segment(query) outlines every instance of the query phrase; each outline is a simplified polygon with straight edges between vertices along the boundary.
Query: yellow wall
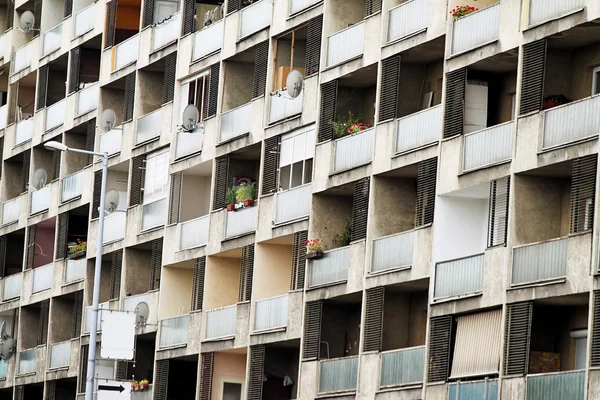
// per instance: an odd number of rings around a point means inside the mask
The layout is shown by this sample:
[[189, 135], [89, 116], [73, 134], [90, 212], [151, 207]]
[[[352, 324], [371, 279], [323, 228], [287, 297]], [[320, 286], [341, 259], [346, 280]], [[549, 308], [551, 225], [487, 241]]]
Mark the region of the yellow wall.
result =
[[204, 176], [184, 175], [183, 179], [182, 202], [181, 200], [180, 221], [182, 222], [202, 216], [207, 215], [209, 211], [211, 180], [210, 176]]
[[205, 310], [208, 310], [236, 304], [238, 300], [239, 286], [240, 262], [240, 258], [207, 257], [205, 281], [204, 301], [203, 304]]
[[258, 300], [285, 294], [289, 291], [291, 275], [292, 253], [292, 246], [286, 245], [264, 244], [256, 244], [253, 286], [253, 291], [252, 296], [254, 300]]
[[160, 303], [159, 318], [161, 319], [179, 315], [181, 310], [184, 310], [180, 313], [185, 314], [190, 312], [190, 308], [192, 293], [192, 287], [193, 271], [192, 269], [172, 267], [162, 267], [161, 279], [160, 296], [162, 300]]
[[[233, 382], [239, 382], [243, 384], [246, 374], [246, 354], [240, 354], [217, 352], [215, 354], [213, 376], [212, 399], [218, 400], [222, 400], [222, 391], [223, 383], [228, 381]], [[244, 384], [242, 387], [242, 393], [244, 393]]]

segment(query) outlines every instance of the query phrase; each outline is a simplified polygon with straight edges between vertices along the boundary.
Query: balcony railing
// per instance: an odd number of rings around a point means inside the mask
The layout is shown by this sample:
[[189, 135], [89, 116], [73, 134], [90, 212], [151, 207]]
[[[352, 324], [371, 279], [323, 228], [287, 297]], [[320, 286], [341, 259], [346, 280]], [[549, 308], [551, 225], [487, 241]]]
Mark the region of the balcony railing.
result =
[[66, 262], [65, 272], [64, 283], [70, 283], [76, 281], [83, 280], [85, 277], [87, 261], [86, 258], [79, 258], [77, 259], [67, 259]]
[[396, 350], [385, 352], [381, 354], [381, 366], [380, 387], [388, 387], [423, 383], [423, 379], [425, 362], [425, 346], [420, 346]]
[[167, 199], [161, 199], [151, 203], [143, 204], [142, 213], [142, 226], [141, 230], [143, 231], [164, 225], [165, 221], [166, 213]]
[[484, 254], [476, 255], [437, 263], [435, 269], [434, 299], [439, 300], [441, 299], [480, 293], [483, 289]]
[[30, 42], [15, 51], [14, 56], [13, 63], [13, 73], [17, 73], [21, 71], [30, 66], [33, 55], [33, 42]]
[[130, 38], [120, 43], [115, 46], [114, 66], [113, 71], [118, 70], [136, 62], [137, 61], [140, 41], [140, 37], [138, 33]]
[[37, 359], [38, 361], [37, 352], [37, 348], [27, 350], [19, 352], [18, 374], [21, 375], [26, 374], [33, 373], [37, 372]]
[[134, 312], [137, 306], [140, 302], [144, 302], [149, 305], [149, 299], [150, 297], [148, 293], [143, 293], [141, 294], [135, 295], [127, 297], [123, 299], [123, 311], [125, 311]]
[[20, 196], [4, 202], [3, 205], [2, 221], [2, 225], [4, 225], [18, 221], [20, 213], [21, 203], [21, 198]]
[[[92, 306], [90, 306], [85, 308], [85, 317], [84, 332], [89, 333], [91, 328], [92, 314]], [[102, 328], [102, 309], [109, 309], [109, 302], [99, 303], [99, 311], [97, 315], [97, 329], [99, 332]]]
[[74, 21], [74, 39], [90, 31], [94, 28], [96, 13], [96, 3], [92, 3], [91, 5], [78, 12], [75, 16]]
[[464, 135], [463, 160], [463, 172], [475, 170], [487, 166], [510, 160], [512, 156], [514, 130], [515, 126], [513, 121]]
[[237, 306], [235, 305], [207, 311], [206, 320], [205, 340], [209, 340], [235, 336], [237, 316]]
[[498, 40], [499, 36], [500, 8], [500, 2], [465, 16], [453, 22], [452, 49], [452, 54], [459, 54], [493, 42]]
[[256, 301], [255, 319], [254, 330], [255, 332], [287, 327], [288, 320], [288, 294], [283, 295]]
[[110, 155], [112, 155], [120, 152], [121, 148], [122, 132], [122, 128], [118, 127], [120, 128], [115, 128], [109, 131], [104, 133], [99, 136], [99, 148], [100, 152], [106, 152]]
[[32, 139], [34, 130], [34, 117], [29, 118], [24, 120], [19, 121], [16, 126], [15, 137], [15, 146], [22, 144]]
[[60, 49], [62, 40], [62, 21], [61, 23], [43, 34], [43, 51], [42, 56], [46, 56], [55, 51]]
[[99, 86], [98, 82], [94, 82], [96, 83], [87, 84], [83, 89], [78, 92], [77, 103], [77, 116], [85, 114], [91, 111], [96, 109], [98, 104], [99, 90]]
[[240, 23], [239, 38], [244, 38], [265, 28], [271, 25], [272, 17], [272, 9], [273, 5], [272, 0], [261, 0], [246, 7], [241, 10]]
[[[5, 129], [7, 125], [7, 119], [8, 105], [6, 104], [0, 107], [0, 129]], [[1, 44], [0, 45], [0, 49], [2, 49]]]
[[449, 386], [448, 391], [448, 400], [471, 400], [475, 399], [488, 400], [498, 400], [498, 380], [486, 380], [484, 381], [463, 382], [451, 383]]
[[221, 123], [220, 142], [223, 142], [232, 139], [236, 137], [250, 132], [252, 104], [248, 103], [246, 104], [221, 114]]
[[176, 132], [176, 141], [175, 158], [178, 159], [201, 151], [203, 147], [203, 143], [204, 135], [202, 131], [188, 133], [186, 132]]
[[8, 361], [4, 359], [0, 359], [0, 378], [6, 378], [8, 374]]
[[415, 34], [427, 29], [428, 9], [428, 0], [409, 0], [389, 10], [387, 41], [390, 43]]
[[161, 127], [163, 123], [163, 107], [156, 110], [137, 119], [135, 144], [137, 145], [150, 140], [160, 137], [162, 131]]
[[52, 262], [43, 266], [33, 269], [33, 274], [32, 293], [35, 293], [49, 289], [53, 286], [52, 285], [54, 266]]
[[62, 179], [61, 198], [61, 202], [65, 202], [76, 198], [82, 195], [84, 175], [84, 171], [80, 171], [66, 177]]
[[227, 212], [226, 219], [226, 231], [225, 233], [226, 237], [233, 237], [244, 234], [253, 232], [256, 230], [258, 217], [258, 203], [253, 206], [244, 208], [238, 211], [231, 212]]
[[132, 391], [130, 395], [131, 395], [130, 400], [153, 400], [153, 385], [149, 384], [147, 388], [145, 390], [141, 391]]
[[357, 386], [358, 370], [358, 356], [349, 357], [327, 360], [320, 360], [319, 394], [335, 392], [351, 391], [356, 390]]
[[11, 299], [19, 298], [21, 294], [22, 278], [22, 273], [18, 273], [2, 278], [2, 300], [5, 301]]
[[176, 13], [171, 16], [168, 20], [155, 26], [153, 30], [152, 50], [155, 51], [165, 47], [170, 44], [174, 42], [178, 39], [180, 32], [180, 13]]
[[49, 131], [63, 124], [65, 116], [66, 108], [66, 98], [65, 98], [57, 102], [46, 108], [45, 119], [45, 131]]
[[159, 347], [161, 348], [186, 345], [188, 340], [189, 319], [190, 317], [187, 313], [186, 315], [178, 316], [161, 320], [160, 325], [160, 334]]
[[42, 211], [48, 210], [50, 201], [51, 190], [50, 186], [44, 186], [44, 187], [35, 191], [31, 192], [31, 204], [30, 215], [33, 215]]
[[374, 138], [375, 134], [374, 127], [361, 132], [349, 135], [334, 141], [334, 154], [333, 171], [338, 172], [364, 165], [372, 161], [373, 154]]
[[327, 67], [331, 67], [361, 56], [364, 51], [365, 22], [361, 22], [331, 35], [327, 39], [327, 50], [326, 63]]
[[575, 102], [549, 109], [544, 112], [544, 122], [542, 148], [546, 149], [597, 136], [600, 131], [600, 116], [597, 111], [600, 106], [600, 96], [596, 96]]
[[404, 117], [397, 120], [396, 133], [396, 141], [395, 152], [400, 153], [415, 149], [435, 143], [439, 142], [442, 125], [442, 106], [438, 105]]
[[583, 400], [585, 395], [585, 371], [570, 371], [566, 372], [533, 375], [528, 375], [526, 381], [527, 389], [526, 400], [536, 400], [540, 399], [549, 400], [559, 400], [563, 399], [576, 400]]
[[537, 25], [550, 20], [559, 18], [580, 10], [584, 8], [585, 0], [530, 0], [529, 5], [529, 26]]
[[312, 287], [346, 281], [348, 277], [348, 271], [350, 263], [350, 246], [346, 246], [338, 249], [330, 250], [325, 252], [323, 258], [310, 260], [309, 264], [310, 272], [309, 287]]
[[324, 0], [291, 0], [290, 3], [290, 7], [289, 14], [292, 15], [297, 13], [306, 9], [322, 2]]
[[197, 60], [221, 50], [223, 42], [224, 26], [224, 21], [223, 19], [199, 31], [194, 34], [193, 61]]
[[[286, 119], [296, 115], [301, 114], [303, 105], [303, 92], [301, 92], [299, 96], [293, 99], [289, 99], [281, 96], [276, 95], [270, 96], [269, 117], [269, 123], [272, 123]], [[282, 93], [283, 89], [276, 92], [278, 93]]]
[[104, 226], [103, 245], [117, 241], [123, 239], [125, 235], [126, 221], [126, 213], [117, 211], [109, 215], [105, 216]]
[[310, 215], [310, 211], [312, 195], [312, 188], [311, 184], [305, 184], [305, 185], [290, 189], [286, 191], [277, 192], [275, 197], [276, 201], [276, 208], [275, 223], [278, 224], [307, 217]]
[[526, 245], [513, 248], [513, 256], [511, 282], [512, 285], [519, 285], [548, 280], [558, 279], [566, 277], [568, 244], [568, 238], [561, 238], [539, 243]]
[[371, 273], [376, 273], [388, 270], [406, 267], [411, 267], [413, 260], [413, 253], [415, 230], [399, 233], [373, 240], [372, 262], [371, 269]]
[[180, 235], [179, 250], [189, 249], [206, 245], [208, 242], [209, 226], [210, 216], [206, 215], [180, 224]]
[[66, 341], [50, 345], [49, 350], [49, 358], [48, 369], [54, 369], [64, 367], [68, 367], [70, 363], [71, 341]]

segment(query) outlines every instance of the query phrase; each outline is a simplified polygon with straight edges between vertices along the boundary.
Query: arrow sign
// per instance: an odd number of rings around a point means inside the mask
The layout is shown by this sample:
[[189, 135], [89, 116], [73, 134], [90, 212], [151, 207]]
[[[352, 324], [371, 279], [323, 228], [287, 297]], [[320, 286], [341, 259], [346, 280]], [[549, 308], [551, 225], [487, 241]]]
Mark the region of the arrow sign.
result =
[[122, 392], [126, 389], [121, 385], [117, 386], [99, 385], [97, 390], [112, 391]]
[[97, 379], [97, 400], [131, 400], [131, 382], [127, 381], [122, 381], [110, 379]]

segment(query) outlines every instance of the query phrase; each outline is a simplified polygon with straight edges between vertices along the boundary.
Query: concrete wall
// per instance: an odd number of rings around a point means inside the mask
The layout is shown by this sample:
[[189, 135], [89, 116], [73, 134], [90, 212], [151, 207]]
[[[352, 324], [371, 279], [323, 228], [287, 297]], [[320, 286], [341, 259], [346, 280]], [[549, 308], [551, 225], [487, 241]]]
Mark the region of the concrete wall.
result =
[[385, 294], [384, 313], [384, 321], [382, 351], [424, 345], [426, 338], [427, 317], [428, 292], [400, 293], [390, 290], [386, 290]]
[[292, 246], [275, 244], [258, 243], [255, 247], [254, 274], [252, 293], [252, 297], [254, 301], [285, 294], [289, 291], [290, 286], [292, 259]]
[[207, 257], [205, 280], [204, 305], [204, 309], [208, 310], [236, 304], [238, 300], [239, 291], [240, 269], [240, 258], [211, 257]]
[[134, 106], [139, 116], [147, 114], [158, 109], [162, 104], [163, 94], [164, 72], [149, 71], [139, 70], [136, 85], [140, 95], [135, 99], [139, 99]]
[[[73, 314], [73, 306], [74, 302], [73, 298], [55, 297], [51, 301], [51, 306], [49, 322], [49, 332], [48, 343], [56, 343], [68, 340], [72, 338]], [[81, 318], [84, 318], [83, 313]]]
[[252, 95], [252, 91], [254, 67], [251, 63], [232, 62], [234, 61], [224, 63], [224, 81], [221, 107], [222, 113], [250, 102]]
[[401, 179], [385, 177], [374, 177], [371, 182], [372, 198], [373, 200], [369, 214], [370, 224], [370, 236], [376, 238], [413, 229], [414, 225], [416, 198], [416, 181], [412, 179]]
[[159, 302], [159, 319], [171, 317], [183, 314], [189, 313], [191, 304], [192, 294], [192, 286], [193, 270], [189, 268], [173, 267], [163, 267], [161, 271], [161, 279], [160, 298], [169, 300]]
[[361, 22], [365, 15], [365, 0], [332, 0], [326, 9], [326, 15], [324, 15], [323, 37], [325, 38], [334, 33], [347, 28], [349, 24], [355, 24]]
[[[346, 196], [313, 195], [313, 203], [311, 211], [311, 227], [309, 235], [309, 239], [322, 237], [325, 249], [333, 249], [339, 247], [336, 241], [336, 236], [342, 234], [347, 224], [351, 217], [352, 205], [352, 197]], [[315, 221], [319, 221], [318, 225]]]
[[[151, 252], [148, 250], [143, 250], [132, 248], [128, 248], [124, 253], [124, 271], [125, 277], [123, 286], [124, 288], [124, 293], [133, 295], [145, 293], [150, 289], [150, 266]], [[163, 285], [165, 282], [161, 282]]]

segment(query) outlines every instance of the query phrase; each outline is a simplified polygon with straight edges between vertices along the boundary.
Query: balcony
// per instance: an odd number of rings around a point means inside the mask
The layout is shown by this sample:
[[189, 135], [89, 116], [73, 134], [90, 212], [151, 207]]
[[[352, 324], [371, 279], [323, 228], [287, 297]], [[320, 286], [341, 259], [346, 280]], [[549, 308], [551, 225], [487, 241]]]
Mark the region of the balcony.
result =
[[420, 346], [384, 352], [381, 355], [380, 388], [419, 384], [423, 383], [425, 360], [425, 346]]
[[141, 230], [144, 231], [164, 225], [165, 221], [166, 213], [167, 199], [161, 199], [151, 203], [143, 204], [142, 209], [142, 226]]
[[481, 293], [483, 289], [484, 254], [476, 255], [437, 263], [435, 267], [434, 300], [441, 300], [449, 298], [460, 297]]
[[221, 50], [223, 42], [224, 28], [224, 20], [221, 20], [195, 33], [194, 36], [193, 52], [192, 61], [195, 61]]
[[96, 14], [96, 3], [92, 3], [91, 5], [85, 8], [77, 13], [74, 18], [74, 34], [73, 38], [77, 38], [90, 31], [94, 29], [95, 20]]
[[343, 30], [331, 35], [327, 39], [327, 45], [326, 66], [329, 68], [362, 56], [364, 51], [365, 22], [361, 22]]
[[[303, 101], [303, 90], [299, 96], [293, 99], [290, 99], [276, 95], [272, 95], [270, 98], [269, 109], [269, 123], [273, 123], [279, 121], [293, 117], [302, 113]], [[275, 93], [284, 93], [283, 89]]]
[[553, 400], [563, 399], [576, 400], [583, 400], [585, 396], [585, 371], [569, 371], [565, 372], [532, 375], [528, 375], [526, 383], [527, 387], [526, 396], [526, 400], [534, 400], [538, 399]]
[[207, 311], [206, 316], [206, 323], [205, 340], [210, 340], [228, 338], [235, 336], [237, 316], [237, 306], [235, 305]]
[[600, 106], [600, 96], [595, 96], [581, 100], [544, 111], [544, 117], [542, 145], [543, 150], [590, 138], [598, 135], [600, 131], [600, 116], [597, 111]]
[[389, 10], [388, 17], [388, 25], [387, 42], [391, 43], [421, 32], [427, 29], [428, 9], [428, 0], [409, 0]]
[[515, 126], [514, 121], [510, 122], [464, 135], [463, 160], [463, 172], [471, 171], [511, 160], [513, 149], [513, 141]]
[[64, 121], [66, 109], [66, 98], [59, 101], [46, 108], [45, 117], [45, 130], [46, 132], [64, 124]]
[[140, 37], [138, 33], [136, 35], [120, 43], [115, 46], [114, 55], [114, 60], [113, 71], [116, 71], [136, 62], [137, 61], [140, 41]]
[[206, 215], [180, 224], [180, 233], [179, 250], [189, 249], [204, 246], [208, 243], [209, 227], [210, 216]]
[[256, 230], [258, 219], [258, 205], [256, 202], [254, 206], [244, 208], [238, 211], [231, 212], [227, 212], [226, 219], [226, 230], [225, 234], [226, 238], [233, 237], [253, 232]]
[[451, 51], [452, 55], [457, 55], [493, 42], [497, 41], [499, 37], [500, 7], [500, 2], [497, 3], [453, 21], [452, 47]]
[[62, 21], [60, 24], [49, 30], [43, 34], [43, 48], [42, 57], [44, 57], [59, 49], [60, 49], [62, 40]]
[[167, 20], [155, 26], [153, 30], [152, 47], [152, 51], [156, 51], [174, 42], [178, 39], [181, 30], [180, 27], [180, 19], [181, 13], [176, 13]]
[[64, 281], [64, 283], [70, 283], [82, 280], [85, 278], [86, 267], [87, 263], [87, 258], [79, 258], [77, 259], [67, 259], [66, 262]]
[[6, 277], [2, 279], [2, 301], [19, 298], [21, 294], [22, 278], [22, 273], [18, 273]]
[[[4, 104], [6, 105], [1, 106], [0, 109], [0, 129], [5, 129], [7, 125], [7, 119], [8, 105]], [[1, 50], [2, 46], [0, 43], [0, 48]]]
[[[85, 315], [84, 332], [89, 333], [91, 328], [92, 314], [92, 306], [90, 306], [85, 308]], [[109, 302], [99, 303], [99, 309], [97, 317], [97, 330], [101, 332], [102, 326], [102, 309], [109, 309]]]
[[49, 350], [49, 356], [48, 369], [50, 370], [59, 368], [68, 367], [70, 363], [71, 344], [70, 340], [50, 345]]
[[30, 216], [49, 209], [50, 198], [51, 192], [51, 186], [44, 186], [44, 187], [31, 193], [31, 203]]
[[370, 163], [373, 157], [374, 135], [375, 137], [374, 127], [361, 132], [350, 135], [334, 140], [334, 151], [333, 172], [338, 172], [350, 169]]
[[136, 145], [149, 141], [153, 139], [159, 138], [162, 132], [161, 128], [163, 124], [164, 115], [162, 107], [156, 110], [139, 118], [138, 119], [136, 124], [135, 141]]
[[498, 400], [498, 381], [494, 379], [495, 380], [491, 380], [468, 382], [461, 382], [451, 383], [449, 386], [449, 393], [448, 400], [469, 400], [473, 399], [492, 400]]
[[50, 263], [43, 266], [33, 269], [33, 274], [32, 293], [37, 293], [46, 290], [50, 289], [52, 286], [54, 267], [53, 263]]
[[348, 391], [353, 391], [357, 389], [358, 367], [358, 356], [350, 357], [320, 361], [319, 394]]
[[37, 372], [37, 359], [38, 361], [37, 352], [37, 348], [21, 351], [19, 354], [18, 371], [18, 375], [22, 375], [26, 374], [35, 373]]
[[177, 132], [176, 135], [176, 140], [175, 159], [179, 159], [186, 156], [197, 153], [201, 151], [203, 147], [203, 142], [204, 134], [201, 132], [193, 132], [189, 133], [185, 132]]
[[312, 196], [312, 188], [311, 184], [305, 184], [305, 185], [290, 189], [286, 191], [277, 192], [275, 197], [276, 207], [275, 224], [280, 224], [304, 218], [309, 216], [310, 212]]
[[533, 26], [574, 13], [583, 9], [585, 4], [585, 0], [529, 0], [529, 26]]
[[396, 269], [407, 268], [411, 266], [413, 262], [413, 249], [414, 245], [415, 231], [411, 231], [394, 234], [373, 240], [372, 260], [371, 269], [371, 273], [377, 273], [389, 270]]
[[189, 320], [190, 316], [187, 313], [186, 315], [178, 316], [161, 320], [160, 325], [160, 333], [159, 348], [163, 348], [170, 347], [187, 345], [188, 337]]
[[76, 115], [79, 116], [83, 115], [97, 108], [99, 95], [99, 86], [98, 82], [94, 82], [96, 83], [87, 84], [83, 89], [78, 92], [77, 99], [77, 108]]
[[30, 116], [30, 118], [17, 122], [15, 134], [15, 147], [20, 145], [32, 139], [34, 130], [34, 118]]
[[242, 9], [240, 17], [239, 38], [241, 39], [249, 36], [271, 25], [272, 17], [272, 6], [273, 8], [272, 0], [261, 0]]
[[116, 128], [104, 133], [99, 136], [99, 151], [108, 153], [109, 155], [113, 155], [120, 152], [121, 148], [122, 133], [122, 128]]
[[13, 62], [13, 74], [17, 73], [29, 67], [33, 56], [33, 42], [26, 43], [27, 44], [16, 50], [15, 50]]
[[348, 276], [348, 271], [350, 263], [350, 246], [344, 247], [324, 252], [323, 258], [310, 260], [309, 265], [309, 287], [315, 287], [330, 284], [343, 282], [347, 280]]
[[2, 225], [6, 225], [18, 221], [20, 213], [21, 203], [21, 197], [16, 197], [16, 198], [6, 201], [3, 204], [2, 221]]
[[396, 131], [396, 142], [395, 151], [397, 154], [436, 143], [440, 140], [442, 125], [442, 106], [438, 105], [424, 110], [397, 120]]
[[221, 114], [221, 123], [220, 142], [224, 142], [250, 132], [252, 104], [248, 103], [246, 104]]
[[103, 245], [104, 245], [123, 239], [125, 235], [126, 223], [126, 213], [117, 211], [109, 215], [105, 216], [104, 225]]
[[62, 203], [75, 199], [81, 196], [83, 189], [84, 171], [80, 171], [62, 179], [61, 198]]
[[288, 319], [288, 294], [283, 295], [256, 301], [254, 332], [257, 332], [283, 328], [287, 327]]
[[566, 278], [567, 272], [568, 238], [561, 238], [534, 244], [530, 244], [513, 248], [513, 256], [511, 280], [511, 285], [524, 285], [537, 282]]

